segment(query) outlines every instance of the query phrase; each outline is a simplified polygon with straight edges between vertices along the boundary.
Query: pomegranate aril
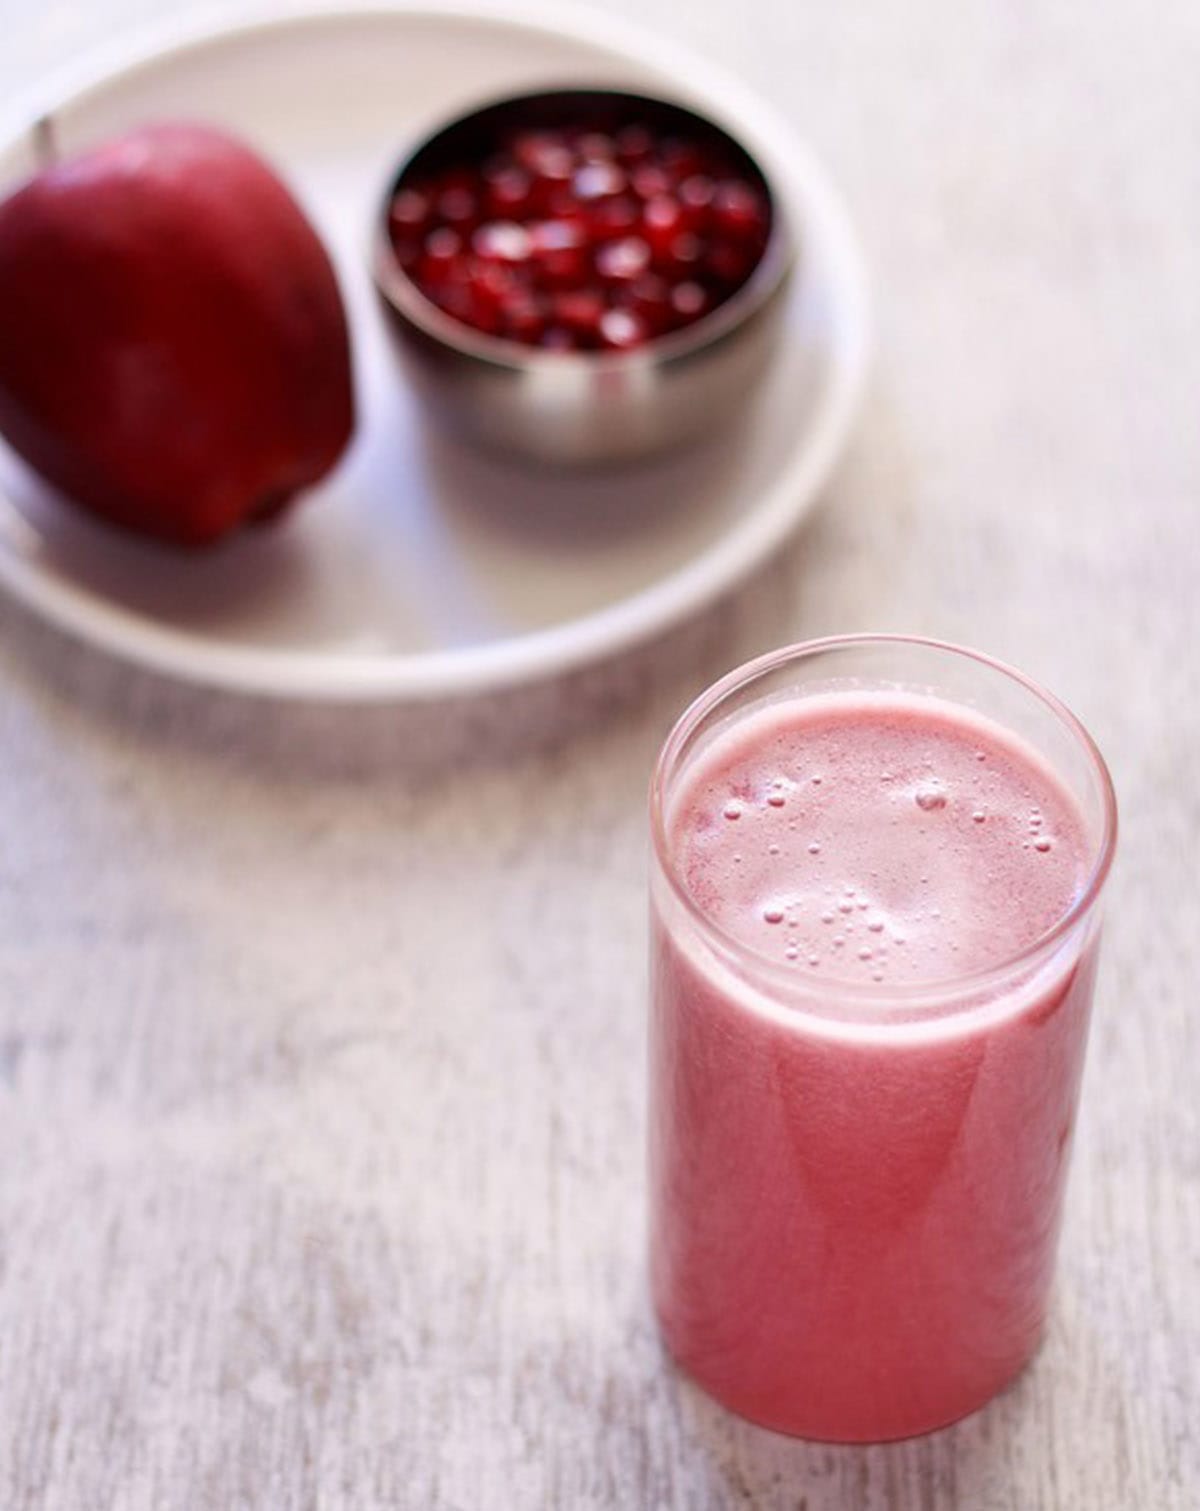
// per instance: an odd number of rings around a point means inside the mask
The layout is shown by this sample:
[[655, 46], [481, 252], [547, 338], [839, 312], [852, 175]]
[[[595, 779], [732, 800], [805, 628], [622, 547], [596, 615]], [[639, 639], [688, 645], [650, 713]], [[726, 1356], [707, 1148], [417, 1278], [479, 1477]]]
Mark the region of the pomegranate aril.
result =
[[431, 208], [429, 196], [415, 189], [400, 189], [393, 198], [389, 210], [389, 226], [392, 236], [397, 239], [418, 235], [427, 227]]
[[647, 203], [643, 212], [642, 233], [655, 255], [666, 255], [672, 243], [683, 229], [683, 219], [681, 210], [677, 201], [666, 196], [658, 196]]
[[485, 179], [485, 196], [488, 212], [501, 220], [521, 214], [529, 207], [532, 182], [527, 173], [517, 167], [507, 167]]
[[689, 228], [693, 230], [703, 229], [707, 225], [716, 187], [714, 180], [705, 174], [696, 173], [686, 178], [678, 186], [677, 197]]
[[551, 289], [567, 289], [578, 286], [588, 275], [590, 259], [585, 249], [580, 247], [546, 253], [538, 262], [537, 274], [542, 285]]
[[688, 280], [673, 286], [670, 295], [670, 305], [674, 314], [680, 322], [686, 323], [695, 320], [707, 311], [711, 304], [710, 297], [701, 284]]
[[459, 229], [469, 226], [478, 216], [478, 204], [475, 194], [465, 187], [452, 187], [443, 190], [438, 196], [436, 204], [436, 212], [443, 222]]
[[644, 201], [650, 201], [669, 192], [673, 185], [672, 178], [660, 167], [653, 164], [644, 164], [633, 169], [630, 175], [630, 183], [634, 193]]
[[644, 317], [651, 326], [665, 324], [670, 317], [670, 287], [664, 278], [654, 273], [647, 273], [633, 282], [624, 296], [623, 301]]
[[567, 220], [557, 219], [533, 223], [527, 228], [533, 254], [538, 256], [561, 251], [582, 248], [584, 241], [583, 227]]
[[757, 262], [757, 253], [742, 244], [729, 241], [720, 241], [710, 246], [705, 257], [705, 271], [713, 280], [731, 290], [743, 284]]
[[595, 266], [597, 274], [606, 281], [617, 282], [632, 282], [645, 272], [650, 265], [651, 255], [649, 245], [641, 237], [629, 237], [604, 244], [596, 251]]
[[601, 345], [612, 349], [629, 349], [642, 344], [647, 338], [649, 333], [644, 322], [635, 312], [622, 308], [613, 308], [604, 311], [598, 325], [598, 334]]
[[511, 146], [512, 158], [522, 167], [532, 174], [540, 174], [547, 163], [555, 164], [565, 160], [569, 162], [571, 155], [565, 136], [557, 132], [545, 131], [521, 132], [513, 138]]
[[478, 257], [500, 263], [519, 263], [529, 258], [533, 251], [533, 242], [529, 232], [522, 225], [509, 221], [497, 221], [484, 224], [477, 229], [472, 238], [472, 248]]
[[614, 197], [623, 193], [627, 182], [624, 172], [612, 162], [588, 162], [575, 171], [572, 181], [572, 189], [575, 199], [586, 202]]
[[400, 268], [407, 273], [411, 273], [418, 263], [422, 255], [421, 243], [408, 239], [393, 241], [392, 246], [393, 254]]
[[619, 236], [631, 231], [637, 226], [640, 220], [640, 207], [637, 201], [622, 195], [616, 198], [602, 201], [591, 208], [588, 214], [588, 229], [597, 237]]
[[674, 277], [685, 278], [697, 272], [701, 266], [704, 252], [704, 244], [697, 236], [685, 230], [673, 239], [661, 261], [665, 270]]
[[575, 147], [578, 158], [584, 162], [595, 162], [612, 161], [617, 155], [616, 143], [611, 136], [604, 132], [590, 131], [580, 136]]
[[503, 331], [509, 338], [532, 345], [539, 341], [545, 328], [545, 314], [541, 304], [534, 296], [518, 296], [509, 299], [501, 311]]
[[713, 199], [712, 216], [714, 225], [734, 236], [747, 238], [759, 235], [764, 231], [766, 223], [766, 210], [760, 195], [752, 186], [741, 180], [725, 180], [717, 185]]
[[476, 259], [471, 262], [466, 273], [467, 281], [473, 293], [482, 303], [492, 306], [500, 306], [509, 300], [517, 290], [518, 286], [513, 274], [509, 269], [499, 264]]
[[462, 239], [458, 232], [448, 227], [441, 227], [429, 233], [425, 240], [420, 265], [422, 279], [442, 282], [458, 264], [463, 248]]
[[555, 296], [551, 305], [552, 313], [556, 323], [580, 335], [595, 335], [606, 306], [599, 290], [587, 288], [563, 292]]
[[654, 142], [651, 133], [644, 125], [632, 124], [621, 129], [615, 134], [614, 143], [618, 158], [627, 164], [638, 163], [649, 157], [653, 149]]

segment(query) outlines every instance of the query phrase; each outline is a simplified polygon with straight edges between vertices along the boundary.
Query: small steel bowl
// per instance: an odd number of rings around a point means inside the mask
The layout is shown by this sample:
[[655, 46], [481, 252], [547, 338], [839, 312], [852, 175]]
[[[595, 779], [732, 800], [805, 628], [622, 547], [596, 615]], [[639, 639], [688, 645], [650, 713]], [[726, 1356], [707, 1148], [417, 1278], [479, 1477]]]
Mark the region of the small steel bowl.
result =
[[[713, 122], [675, 103], [623, 91], [572, 88], [505, 98], [452, 121], [409, 150], [391, 178], [377, 214], [372, 249], [373, 274], [413, 385], [433, 423], [479, 444], [543, 464], [591, 466], [636, 460], [708, 434], [735, 414], [765, 370], [782, 325], [786, 289], [794, 259], [792, 235], [779, 200], [764, 172], [743, 146]], [[459, 161], [485, 158], [500, 135], [515, 128], [544, 129], [595, 121], [608, 126], [638, 120], [663, 133], [716, 142], [765, 193], [771, 215], [767, 244], [757, 265], [740, 288], [696, 323], [625, 352], [552, 353], [477, 331], [441, 311], [412, 283], [395, 258], [387, 227], [388, 209], [397, 187], [420, 174]]]

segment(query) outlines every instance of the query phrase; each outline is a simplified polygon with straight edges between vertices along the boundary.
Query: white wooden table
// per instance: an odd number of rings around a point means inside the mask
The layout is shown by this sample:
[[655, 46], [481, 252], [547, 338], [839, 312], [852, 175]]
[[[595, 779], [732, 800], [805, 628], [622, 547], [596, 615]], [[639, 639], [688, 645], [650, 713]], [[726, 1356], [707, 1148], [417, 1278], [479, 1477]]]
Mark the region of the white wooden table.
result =
[[[1200, 1505], [1200, 1041], [1196, 962], [1200, 739], [1200, 12], [1190, 0], [1048, 0], [1036, 8], [941, 0], [840, 5], [609, 0], [722, 56], [777, 101], [826, 155], [855, 209], [879, 286], [880, 363], [856, 447], [819, 516], [786, 558], [700, 625], [612, 669], [509, 702], [420, 715], [278, 710], [183, 690], [83, 652], [4, 603], [0, 608], [0, 1503], [5, 1511], [331, 1511], [335, 1508], [764, 1508], [768, 1511], [1178, 1511]], [[671, 1371], [651, 1327], [642, 1276], [643, 793], [652, 756], [677, 709], [720, 670], [782, 639], [863, 627], [908, 628], [977, 643], [1027, 668], [1072, 701], [1111, 758], [1125, 823], [1052, 1327], [1038, 1362], [1003, 1400], [948, 1433], [890, 1448], [842, 1450], [784, 1441], [727, 1417]], [[3, 88], [157, 7], [149, 0], [0, 3]], [[542, 730], [550, 743], [524, 748], [512, 728]]]

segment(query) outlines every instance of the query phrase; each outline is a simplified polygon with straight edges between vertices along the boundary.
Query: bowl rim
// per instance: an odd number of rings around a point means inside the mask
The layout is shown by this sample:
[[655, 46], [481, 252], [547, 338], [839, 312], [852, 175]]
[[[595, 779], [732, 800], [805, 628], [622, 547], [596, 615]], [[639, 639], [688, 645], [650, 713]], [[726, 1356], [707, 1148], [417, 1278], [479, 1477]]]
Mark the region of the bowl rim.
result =
[[[798, 260], [798, 236], [772, 175], [749, 146], [720, 121], [686, 99], [634, 89], [611, 88], [581, 83], [486, 96], [473, 106], [442, 117], [436, 125], [407, 140], [394, 162], [372, 220], [370, 261], [374, 284], [392, 310], [440, 346], [489, 366], [514, 372], [624, 372], [654, 363], [692, 356], [723, 340], [766, 307], [785, 284]], [[692, 115], [731, 141], [755, 167], [763, 182], [771, 212], [771, 227], [765, 247], [749, 277], [732, 295], [690, 324], [625, 351], [552, 351], [481, 332], [445, 313], [426, 296], [398, 264], [387, 229], [387, 215], [394, 192], [416, 157], [447, 131], [489, 110], [558, 95], [590, 95], [639, 100]]]

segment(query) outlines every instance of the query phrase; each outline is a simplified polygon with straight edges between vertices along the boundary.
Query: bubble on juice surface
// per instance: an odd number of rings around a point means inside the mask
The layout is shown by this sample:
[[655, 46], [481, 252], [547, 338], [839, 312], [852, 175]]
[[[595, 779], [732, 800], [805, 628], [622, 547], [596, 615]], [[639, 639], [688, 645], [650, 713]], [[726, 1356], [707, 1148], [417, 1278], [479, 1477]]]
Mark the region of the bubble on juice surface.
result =
[[986, 818], [985, 812], [981, 810], [975, 810], [972, 814], [972, 819], [975, 824], [981, 824], [985, 822]]
[[852, 900], [848, 899], [844, 899], [838, 902], [838, 911], [844, 914], [850, 914], [853, 910], [854, 905]]
[[867, 921], [867, 926], [868, 930], [874, 933], [881, 933], [885, 927], [884, 920], [878, 917], [873, 917]]
[[863, 961], [871, 960], [873, 952], [869, 946], [862, 946], [858, 952], [858, 958]]
[[809, 854], [815, 856], [820, 854], [821, 848], [820, 844], [815, 841], [809, 843], [807, 849]]
[[783, 908], [775, 904], [770, 904], [765, 907], [763, 911], [763, 917], [765, 922], [773, 925], [781, 923], [784, 919], [785, 913]]
[[915, 793], [915, 800], [918, 808], [926, 812], [942, 810], [946, 807], [948, 799], [945, 790], [937, 783], [930, 782], [922, 784]]
[[723, 812], [724, 816], [727, 820], [734, 821], [738, 820], [742, 815], [743, 809], [743, 805], [735, 799], [728, 802], [725, 806]]
[[833, 912], [827, 910], [821, 914], [821, 920], [823, 924], [833, 924], [835, 916]]
[[793, 944], [789, 944], [785, 951], [786, 958], [790, 960], [794, 960], [798, 958], [799, 950], [797, 946]]
[[781, 853], [779, 845], [774, 843], [768, 846], [768, 854], [772, 856], [777, 856]]
[[1039, 852], [1046, 853], [1052, 849], [1052, 840], [1045, 836], [1041, 836], [1034, 843], [1034, 849]]

